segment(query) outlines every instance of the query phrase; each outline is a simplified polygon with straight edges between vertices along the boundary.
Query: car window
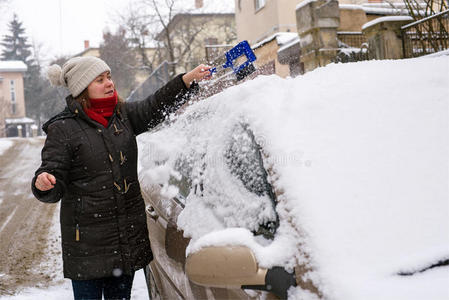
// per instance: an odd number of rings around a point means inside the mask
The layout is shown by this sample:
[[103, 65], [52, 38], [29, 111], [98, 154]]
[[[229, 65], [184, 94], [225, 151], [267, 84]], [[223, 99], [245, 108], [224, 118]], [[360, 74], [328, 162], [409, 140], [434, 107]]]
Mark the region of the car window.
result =
[[200, 214], [199, 209], [207, 211], [212, 215], [212, 219], [222, 222], [224, 227], [244, 227], [250, 230], [256, 235], [262, 235], [266, 238], [273, 239], [279, 222], [277, 214], [275, 210], [276, 200], [272, 187], [268, 181], [261, 154], [261, 149], [248, 125], [239, 122], [228, 133], [220, 146], [222, 150], [218, 150], [217, 145], [196, 145], [188, 151], [182, 152], [175, 161], [173, 168], [175, 172], [170, 178], [169, 184], [174, 185], [178, 188], [178, 196], [173, 200], [188, 206], [189, 200], [192, 201], [190, 209], [199, 205], [191, 216]]
[[267, 175], [263, 165], [260, 147], [255, 140], [254, 135], [247, 125], [239, 124], [234, 130], [228, 147], [225, 153], [226, 161], [230, 169], [231, 173], [237, 177], [249, 191], [254, 193], [259, 196], [266, 195], [271, 195], [271, 187], [267, 180]]
[[[267, 178], [267, 173], [263, 165], [263, 163], [260, 145], [257, 143], [254, 135], [247, 124], [241, 123], [234, 127], [233, 133], [225, 153], [226, 162], [232, 174], [241, 181], [247, 190], [259, 196], [265, 196], [269, 197], [273, 206], [273, 210], [275, 210], [276, 201], [273, 189]], [[278, 218], [276, 213], [276, 219], [270, 220], [265, 220], [259, 227], [255, 234], [262, 234], [266, 237], [273, 238], [278, 224]]]
[[183, 157], [176, 160], [174, 168], [178, 173], [178, 176], [171, 175], [169, 180], [169, 184], [174, 185], [179, 188], [178, 196], [179, 200], [185, 205], [185, 200], [190, 192], [192, 185], [192, 181], [191, 177], [192, 171], [192, 162], [187, 157]]
[[203, 173], [205, 166], [202, 162], [204, 158], [204, 154], [201, 154], [192, 152], [187, 155], [183, 154], [175, 161], [174, 168], [176, 174], [171, 175], [169, 180], [169, 184], [176, 186], [179, 190], [177, 199], [184, 207], [186, 199], [189, 195], [192, 192], [196, 194], [201, 194], [203, 187], [202, 179]]

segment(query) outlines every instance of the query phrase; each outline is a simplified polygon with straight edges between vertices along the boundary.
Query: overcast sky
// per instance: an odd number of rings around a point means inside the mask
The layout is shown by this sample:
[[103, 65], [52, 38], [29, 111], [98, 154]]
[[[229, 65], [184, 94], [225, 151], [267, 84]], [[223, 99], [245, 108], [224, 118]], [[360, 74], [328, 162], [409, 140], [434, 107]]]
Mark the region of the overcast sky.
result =
[[129, 4], [129, 0], [9, 0], [9, 4], [3, 4], [0, 13], [0, 35], [1, 37], [8, 32], [7, 24], [11, 21], [14, 13], [18, 15], [19, 20], [22, 21], [30, 42], [40, 43], [43, 44], [43, 56], [47, 59], [51, 59], [62, 54], [74, 55], [80, 52], [84, 49], [84, 40], [90, 40], [90, 46], [98, 46], [102, 38], [102, 34], [105, 27], [115, 31], [116, 25], [114, 21], [119, 11], [124, 9]]

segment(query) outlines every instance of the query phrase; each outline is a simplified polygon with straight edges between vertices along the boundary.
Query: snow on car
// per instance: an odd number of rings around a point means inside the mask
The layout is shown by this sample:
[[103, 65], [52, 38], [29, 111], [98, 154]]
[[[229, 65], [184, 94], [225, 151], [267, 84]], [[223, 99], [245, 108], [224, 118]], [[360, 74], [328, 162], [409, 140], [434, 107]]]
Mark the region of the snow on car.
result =
[[[171, 116], [170, 122], [139, 137], [140, 179], [144, 194], [149, 195], [157, 185], [160, 202], [151, 204], [151, 209], [166, 215], [166, 224], [171, 222], [187, 237], [185, 255], [191, 256], [211, 246], [247, 247], [253, 253], [259, 268], [271, 270], [279, 266], [288, 273], [295, 272], [297, 286], [288, 288], [288, 297], [292, 299], [449, 299], [449, 164], [449, 55], [394, 61], [372, 61], [348, 64], [332, 64], [293, 79], [284, 79], [274, 76], [261, 76], [187, 107], [182, 114]], [[165, 268], [181, 296], [189, 279], [183, 279], [185, 257], [174, 268]], [[171, 264], [169, 255], [158, 264]], [[252, 291], [246, 290], [248, 297], [259, 297]], [[164, 254], [156, 250], [156, 260]]]

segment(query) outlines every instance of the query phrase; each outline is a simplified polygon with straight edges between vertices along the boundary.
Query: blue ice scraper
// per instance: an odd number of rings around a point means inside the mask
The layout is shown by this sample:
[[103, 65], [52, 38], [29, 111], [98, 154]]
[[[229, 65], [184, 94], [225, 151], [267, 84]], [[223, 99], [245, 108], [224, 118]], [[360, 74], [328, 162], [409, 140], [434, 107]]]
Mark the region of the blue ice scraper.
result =
[[[253, 62], [257, 59], [249, 44], [246, 40], [241, 42], [233, 48], [225, 53], [226, 59], [226, 63], [221, 66], [216, 67], [209, 69], [211, 75], [219, 70], [216, 69], [218, 68], [222, 69], [227, 68], [232, 68], [235, 75], [238, 81], [243, 79], [247, 76], [252, 73], [256, 70], [253, 64]], [[234, 66], [234, 61], [245, 54], [247, 60], [239, 66]]]

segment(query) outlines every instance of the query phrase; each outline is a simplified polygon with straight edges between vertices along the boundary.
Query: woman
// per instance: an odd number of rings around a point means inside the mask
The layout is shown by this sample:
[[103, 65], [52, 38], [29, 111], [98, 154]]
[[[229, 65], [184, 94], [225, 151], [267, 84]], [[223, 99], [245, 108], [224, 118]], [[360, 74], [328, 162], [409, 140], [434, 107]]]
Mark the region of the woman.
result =
[[64, 111], [51, 119], [42, 127], [47, 134], [42, 154], [42, 164], [36, 172], [32, 182], [32, 190], [37, 199], [43, 202], [54, 203], [62, 199], [60, 215], [64, 276], [72, 280], [75, 299], [101, 299], [103, 294], [106, 299], [129, 299], [135, 270], [145, 267], [153, 258], [148, 237], [145, 209], [137, 176], [137, 151], [136, 136], [163, 121], [167, 113], [175, 110], [184, 103], [198, 87], [195, 82], [207, 78], [209, 74], [208, 67], [201, 65], [186, 74], [181, 74], [143, 101], [127, 103], [118, 96], [111, 79], [110, 68], [104, 61], [95, 57], [76, 57], [69, 60], [61, 67], [54, 65], [49, 68], [48, 75], [53, 85], [63, 85], [72, 93], [66, 98], [67, 106]]

